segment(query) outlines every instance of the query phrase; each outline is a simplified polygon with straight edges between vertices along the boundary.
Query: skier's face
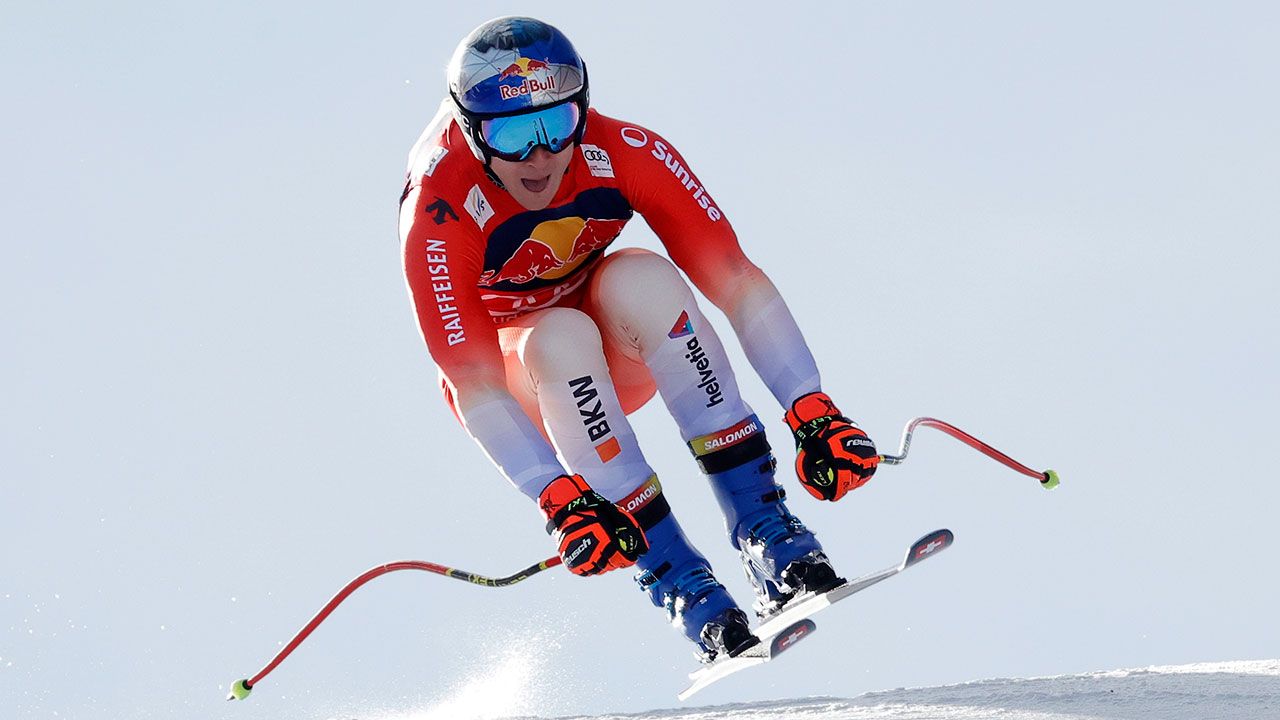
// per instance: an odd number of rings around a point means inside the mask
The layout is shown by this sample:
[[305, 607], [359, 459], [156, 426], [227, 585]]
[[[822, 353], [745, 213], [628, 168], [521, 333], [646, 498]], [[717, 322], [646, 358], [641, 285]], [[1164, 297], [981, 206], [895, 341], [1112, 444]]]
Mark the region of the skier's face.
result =
[[558, 153], [551, 153], [544, 147], [538, 146], [524, 161], [508, 161], [497, 158], [492, 159], [491, 168], [507, 190], [519, 204], [528, 210], [541, 210], [548, 206], [556, 194], [573, 156], [575, 144], [571, 144]]

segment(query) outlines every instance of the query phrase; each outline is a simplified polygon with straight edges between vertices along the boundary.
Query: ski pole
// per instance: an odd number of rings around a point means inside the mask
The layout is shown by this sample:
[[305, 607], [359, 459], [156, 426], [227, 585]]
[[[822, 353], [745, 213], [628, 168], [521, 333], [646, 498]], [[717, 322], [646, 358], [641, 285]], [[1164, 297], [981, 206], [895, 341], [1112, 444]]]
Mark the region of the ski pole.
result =
[[374, 578], [398, 570], [421, 570], [486, 587], [506, 587], [522, 581], [538, 573], [561, 564], [561, 558], [557, 555], [530, 566], [510, 576], [493, 578], [429, 562], [408, 560], [388, 563], [374, 567], [352, 580], [330, 600], [292, 639], [274, 658], [253, 677], [239, 680], [231, 685], [227, 700], [247, 698], [255, 685], [272, 671], [308, 637], [333, 611], [340, 604], [357, 589]]
[[930, 417], [916, 417], [907, 423], [904, 429], [898, 454], [881, 454], [881, 463], [896, 465], [900, 464], [906, 459], [912, 439], [913, 431], [919, 426], [935, 428], [977, 450], [987, 456], [1024, 475], [1037, 479], [1045, 489], [1050, 490], [1060, 485], [1060, 478], [1054, 470], [1037, 471], [1019, 462], [970, 434], [946, 422]]
[[[374, 567], [352, 580], [329, 601], [281, 650], [274, 658], [253, 677], [239, 680], [232, 684], [226, 700], [247, 698], [255, 685], [270, 673], [288, 656], [355, 590], [376, 577], [399, 570], [421, 570], [486, 587], [506, 587], [522, 581], [536, 574], [561, 564], [561, 557], [553, 556], [509, 576], [493, 578], [433, 563], [421, 561], [397, 561]], [[945, 433], [1020, 473], [1037, 479], [1043, 488], [1052, 489], [1059, 485], [1059, 475], [1053, 470], [1035, 471], [968, 433], [946, 422], [931, 417], [917, 417], [908, 422], [904, 429], [898, 454], [881, 454], [881, 462], [890, 465], [902, 464], [907, 456], [915, 428], [921, 426], [935, 428]]]

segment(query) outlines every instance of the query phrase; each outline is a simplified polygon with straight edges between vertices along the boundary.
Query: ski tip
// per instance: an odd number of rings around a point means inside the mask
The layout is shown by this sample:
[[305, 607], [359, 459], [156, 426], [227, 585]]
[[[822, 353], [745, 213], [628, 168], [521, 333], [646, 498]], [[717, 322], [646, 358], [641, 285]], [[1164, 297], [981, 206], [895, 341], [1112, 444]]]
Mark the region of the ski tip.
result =
[[227, 701], [236, 700], [242, 700], [246, 698], [250, 695], [252, 688], [247, 679], [241, 679], [232, 684], [226, 699]]
[[925, 535], [914, 543], [908, 552], [903, 567], [909, 567], [949, 547], [954, 542], [954, 534], [948, 529], [943, 528]]
[[1060, 478], [1057, 472], [1051, 469], [1046, 469], [1043, 474], [1044, 476], [1041, 482], [1041, 486], [1047, 490], [1052, 490], [1058, 487], [1060, 483]]
[[795, 644], [809, 635], [816, 629], [816, 624], [813, 620], [805, 618], [787, 627], [771, 640], [769, 651], [770, 659], [787, 650]]

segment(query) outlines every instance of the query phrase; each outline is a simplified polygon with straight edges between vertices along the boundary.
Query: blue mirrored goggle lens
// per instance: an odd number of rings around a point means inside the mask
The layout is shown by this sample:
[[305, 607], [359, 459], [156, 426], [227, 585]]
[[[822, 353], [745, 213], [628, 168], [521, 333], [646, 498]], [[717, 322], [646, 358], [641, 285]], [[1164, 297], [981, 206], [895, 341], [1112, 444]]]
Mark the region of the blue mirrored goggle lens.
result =
[[566, 102], [537, 112], [482, 120], [480, 124], [480, 134], [485, 144], [497, 155], [506, 159], [523, 160], [539, 145], [546, 146], [553, 154], [562, 151], [571, 143], [581, 117], [579, 105], [575, 102]]

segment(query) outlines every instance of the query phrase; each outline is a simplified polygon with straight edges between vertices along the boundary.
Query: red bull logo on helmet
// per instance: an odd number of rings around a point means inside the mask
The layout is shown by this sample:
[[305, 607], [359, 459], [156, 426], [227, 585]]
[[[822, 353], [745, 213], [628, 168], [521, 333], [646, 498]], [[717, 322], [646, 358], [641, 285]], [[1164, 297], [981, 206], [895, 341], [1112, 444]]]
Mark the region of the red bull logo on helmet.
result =
[[499, 78], [501, 80], [516, 76], [525, 77], [531, 76], [535, 71], [542, 70], [546, 70], [550, 67], [546, 62], [522, 57], [511, 64], [500, 73]]
[[498, 78], [500, 82], [512, 78], [521, 78], [519, 85], [499, 84], [499, 92], [502, 100], [510, 100], [526, 96], [539, 91], [550, 91], [556, 89], [556, 79], [550, 72], [550, 67], [548, 62], [522, 57], [509, 65], [500, 72]]

